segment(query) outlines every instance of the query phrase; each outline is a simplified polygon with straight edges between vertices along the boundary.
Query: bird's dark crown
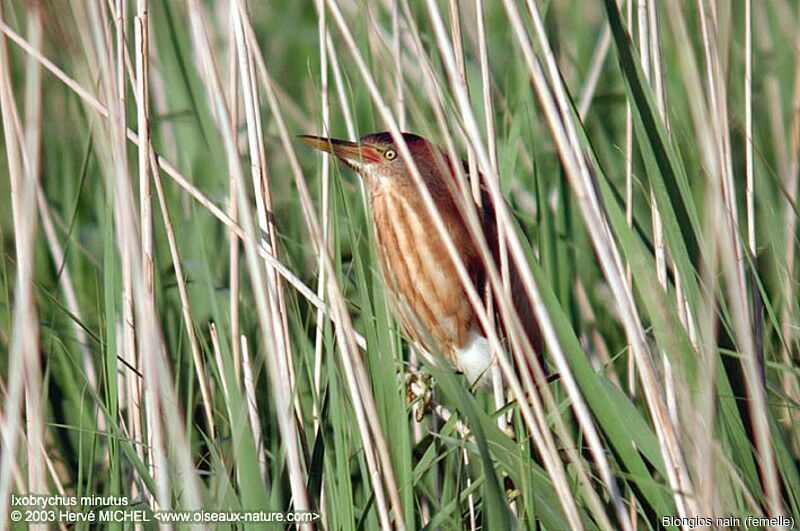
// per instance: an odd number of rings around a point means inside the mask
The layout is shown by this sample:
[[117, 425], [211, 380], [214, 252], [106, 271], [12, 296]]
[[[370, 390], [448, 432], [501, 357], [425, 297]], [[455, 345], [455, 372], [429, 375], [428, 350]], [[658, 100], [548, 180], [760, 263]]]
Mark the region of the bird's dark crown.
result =
[[[394, 147], [395, 143], [391, 133], [386, 131], [368, 134], [362, 137], [359, 142], [362, 144], [376, 144]], [[424, 138], [413, 133], [403, 132], [402, 134], [403, 138], [409, 147], [420, 142], [425, 142]]]

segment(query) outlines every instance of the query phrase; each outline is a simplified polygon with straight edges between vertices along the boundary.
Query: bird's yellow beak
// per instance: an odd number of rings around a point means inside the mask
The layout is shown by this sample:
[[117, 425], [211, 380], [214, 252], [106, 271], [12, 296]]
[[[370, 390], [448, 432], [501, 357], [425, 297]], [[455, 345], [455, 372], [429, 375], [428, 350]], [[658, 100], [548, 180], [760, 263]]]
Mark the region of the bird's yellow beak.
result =
[[298, 138], [303, 142], [313, 148], [336, 155], [339, 159], [356, 167], [360, 167], [363, 162], [381, 162], [382, 158], [377, 150], [371, 146], [338, 139], [321, 137], [309, 135], [299, 135]]

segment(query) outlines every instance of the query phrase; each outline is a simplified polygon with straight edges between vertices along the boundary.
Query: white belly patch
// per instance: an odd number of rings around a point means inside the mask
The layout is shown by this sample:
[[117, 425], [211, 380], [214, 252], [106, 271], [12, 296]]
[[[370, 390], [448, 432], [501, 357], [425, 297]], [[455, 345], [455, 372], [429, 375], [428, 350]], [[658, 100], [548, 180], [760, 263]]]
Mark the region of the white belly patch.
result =
[[491, 353], [487, 338], [472, 329], [469, 334], [467, 342], [463, 348], [457, 349], [457, 353], [459, 369], [463, 372], [471, 386], [477, 381], [479, 386], [485, 388], [490, 387], [492, 382], [491, 367]]

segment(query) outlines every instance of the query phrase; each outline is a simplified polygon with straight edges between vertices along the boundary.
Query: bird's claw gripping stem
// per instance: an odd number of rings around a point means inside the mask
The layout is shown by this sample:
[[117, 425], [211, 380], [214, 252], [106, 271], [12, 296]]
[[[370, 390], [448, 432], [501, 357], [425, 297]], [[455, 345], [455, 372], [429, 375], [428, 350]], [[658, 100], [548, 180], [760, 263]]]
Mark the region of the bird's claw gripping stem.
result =
[[414, 413], [414, 417], [417, 422], [421, 422], [429, 410], [432, 402], [433, 395], [431, 382], [432, 378], [430, 374], [422, 370], [410, 370], [405, 375], [405, 381], [407, 402], [411, 405]]

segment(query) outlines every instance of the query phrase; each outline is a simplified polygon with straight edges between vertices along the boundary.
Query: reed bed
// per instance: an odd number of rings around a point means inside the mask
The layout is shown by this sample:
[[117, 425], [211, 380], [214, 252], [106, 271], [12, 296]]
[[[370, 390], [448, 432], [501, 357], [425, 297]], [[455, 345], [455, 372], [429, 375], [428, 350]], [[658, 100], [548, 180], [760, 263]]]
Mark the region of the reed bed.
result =
[[[770, 2], [439, 0], [221, 2], [125, 0], [59, 2], [0, 0], [0, 104], [3, 132], [0, 226], [0, 351], [0, 527], [17, 526], [12, 495], [126, 496], [127, 510], [315, 513], [312, 522], [285, 524], [310, 529], [617, 529], [793, 527], [800, 517], [800, 312], [796, 266], [800, 130], [800, 9], [788, 0]], [[492, 306], [472, 286], [462, 262], [457, 268], [498, 360], [493, 379], [508, 381], [508, 390], [470, 390], [463, 379], [404, 342], [381, 284], [365, 187], [348, 169], [296, 142], [295, 134], [315, 134], [350, 139], [381, 130], [417, 132], [465, 160], [473, 179], [464, 197], [485, 188], [497, 213], [502, 257], [494, 263], [473, 208], [466, 208], [467, 225], [486, 261]], [[518, 267], [541, 328], [547, 365], [541, 366], [514, 312], [507, 285], [509, 266]], [[422, 409], [423, 386], [405, 375], [421, 369], [434, 377], [432, 405]], [[438, 232], [447, 235], [428, 193], [422, 194]], [[494, 324], [495, 312], [511, 325], [503, 334]], [[100, 509], [91, 504], [72, 509], [85, 515]], [[528, 361], [532, 372], [514, 371]]]

